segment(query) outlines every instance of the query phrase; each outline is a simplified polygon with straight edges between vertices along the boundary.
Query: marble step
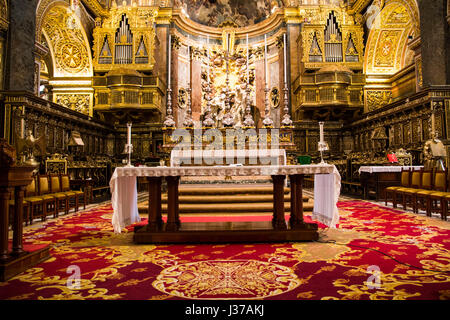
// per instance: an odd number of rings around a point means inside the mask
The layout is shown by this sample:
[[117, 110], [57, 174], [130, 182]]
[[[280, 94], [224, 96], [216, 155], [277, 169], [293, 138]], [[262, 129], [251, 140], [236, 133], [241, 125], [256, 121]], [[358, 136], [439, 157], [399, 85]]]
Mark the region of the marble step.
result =
[[[231, 195], [227, 194], [219, 195], [215, 194], [207, 195], [204, 194], [200, 195], [179, 195], [179, 202], [182, 203], [244, 203], [267, 202], [273, 202], [273, 194], [241, 194]], [[167, 203], [167, 194], [162, 194], [162, 203]], [[284, 201], [290, 201], [290, 194], [284, 194]], [[308, 202], [309, 198], [308, 196], [303, 195], [303, 201]]]
[[[240, 186], [232, 186], [234, 187], [226, 186], [211, 186], [179, 186], [179, 195], [228, 195], [235, 195], [239, 194], [243, 195], [254, 194], [268, 194], [272, 195], [273, 191], [273, 187], [271, 186], [266, 187], [246, 185]], [[286, 194], [290, 193], [290, 188], [284, 188], [284, 193]]]
[[[254, 202], [252, 203], [194, 203], [179, 203], [179, 213], [206, 213], [217, 214], [222, 213], [233, 214], [256, 213], [254, 212], [265, 213], [273, 213], [273, 202]], [[148, 213], [148, 202], [145, 201], [138, 204], [139, 213]], [[302, 203], [304, 211], [312, 211], [314, 205], [312, 201]], [[286, 213], [290, 211], [290, 202], [285, 202], [284, 204]], [[167, 203], [162, 203], [162, 212], [167, 213]]]

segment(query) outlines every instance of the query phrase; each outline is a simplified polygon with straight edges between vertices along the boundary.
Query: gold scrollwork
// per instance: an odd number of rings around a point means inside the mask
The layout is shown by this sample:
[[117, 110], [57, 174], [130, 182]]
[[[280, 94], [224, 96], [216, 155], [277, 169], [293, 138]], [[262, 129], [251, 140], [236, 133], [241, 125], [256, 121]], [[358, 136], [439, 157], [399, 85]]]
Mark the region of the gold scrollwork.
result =
[[369, 112], [380, 108], [386, 105], [392, 101], [392, 93], [391, 91], [383, 90], [372, 90], [366, 92], [366, 96], [367, 110]]
[[187, 92], [185, 88], [180, 88], [178, 91], [178, 107], [184, 109], [186, 107], [187, 101]]
[[280, 104], [280, 99], [281, 101], [280, 95], [280, 91], [277, 87], [273, 87], [270, 93], [270, 102], [273, 108], [277, 108]]
[[78, 111], [78, 112], [89, 115], [90, 113], [90, 109], [91, 95], [89, 94], [56, 94], [55, 97], [56, 103], [57, 103], [63, 106], [72, 110]]

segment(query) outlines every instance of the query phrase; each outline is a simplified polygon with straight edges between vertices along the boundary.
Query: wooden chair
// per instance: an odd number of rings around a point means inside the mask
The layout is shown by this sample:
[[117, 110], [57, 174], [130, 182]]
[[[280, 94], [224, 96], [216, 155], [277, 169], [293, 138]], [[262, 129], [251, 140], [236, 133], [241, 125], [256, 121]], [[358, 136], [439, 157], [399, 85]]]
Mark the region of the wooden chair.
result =
[[388, 195], [392, 195], [392, 199], [393, 207], [396, 208], [396, 195], [395, 191], [401, 188], [408, 188], [410, 185], [410, 176], [411, 170], [402, 168], [401, 173], [401, 177], [400, 186], [392, 186], [385, 188], [385, 205], [387, 206], [388, 199], [389, 199]]
[[55, 197], [56, 201], [56, 215], [57, 217], [60, 210], [64, 210], [64, 211], [67, 215], [69, 211], [68, 206], [68, 201], [69, 203], [68, 197], [69, 196], [62, 192], [61, 191], [60, 177], [58, 174], [54, 174], [49, 176], [50, 184], [50, 194]]
[[413, 212], [416, 212], [416, 194], [420, 189], [421, 184], [422, 172], [421, 170], [416, 170], [411, 172], [410, 188], [400, 188], [396, 190], [395, 189], [395, 193], [401, 195], [403, 208], [405, 210], [407, 210], [408, 205], [411, 205]]
[[427, 198], [428, 194], [434, 192], [433, 187], [433, 170], [426, 169], [423, 169], [422, 172], [421, 182], [420, 189], [416, 191], [415, 196], [416, 196], [415, 205], [415, 213], [418, 213], [420, 209], [422, 210], [426, 210], [427, 206]]
[[38, 193], [39, 197], [43, 198], [43, 208], [44, 206], [43, 215], [43, 219], [44, 221], [49, 213], [53, 213], [54, 218], [56, 218], [58, 213], [56, 201], [56, 197], [50, 194], [50, 188], [49, 179], [48, 175], [39, 175], [37, 181], [38, 179]]
[[61, 192], [65, 194], [68, 198], [68, 210], [70, 211], [71, 208], [74, 208], [75, 213], [76, 212], [78, 211], [79, 201], [79, 194], [75, 191], [70, 190], [69, 176], [66, 174], [61, 174], [60, 177], [61, 188]]
[[71, 196], [74, 200], [74, 206], [75, 212], [77, 212], [79, 208], [79, 201], [81, 197], [83, 200], [83, 205], [85, 210], [86, 206], [86, 203], [87, 199], [85, 191], [79, 190], [71, 190], [70, 185], [70, 180], [69, 175], [65, 174], [61, 174], [61, 182], [62, 192], [63, 192]]
[[450, 195], [448, 191], [448, 180], [447, 182], [448, 173], [447, 169], [444, 171], [436, 171], [435, 174], [433, 190], [435, 191], [427, 195], [427, 216], [431, 216], [432, 212], [437, 212], [441, 214], [442, 219], [447, 216], [447, 214], [444, 202], [446, 201], [446, 197]]
[[38, 192], [37, 188], [36, 177], [33, 177], [33, 178], [30, 184], [26, 187], [25, 192], [24, 199], [24, 203], [29, 203], [30, 211], [29, 220], [30, 224], [32, 224], [35, 216], [38, 212], [41, 217], [42, 218], [44, 210], [44, 202], [42, 197], [38, 196]]
[[449, 205], [448, 205], [450, 201], [450, 194], [448, 195], [446, 195], [443, 199], [443, 203], [442, 214], [441, 218], [446, 221], [447, 221], [447, 217], [449, 213], [448, 211], [449, 209]]

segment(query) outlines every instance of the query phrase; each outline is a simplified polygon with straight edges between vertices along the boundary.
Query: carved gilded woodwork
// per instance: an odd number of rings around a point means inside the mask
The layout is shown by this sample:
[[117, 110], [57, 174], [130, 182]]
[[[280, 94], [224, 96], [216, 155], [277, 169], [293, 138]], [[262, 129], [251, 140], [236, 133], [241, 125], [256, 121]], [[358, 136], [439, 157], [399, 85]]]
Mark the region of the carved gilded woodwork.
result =
[[75, 15], [68, 13], [67, 9], [63, 7], [53, 7], [46, 15], [43, 21], [43, 25], [42, 30], [48, 43], [54, 64], [54, 69], [53, 73], [54, 77], [81, 76], [92, 76], [91, 56], [86, 36]]
[[9, 26], [9, 22], [7, 18], [8, 16], [8, 5], [6, 0], [0, 0], [0, 30], [3, 31], [7, 31]]
[[390, 103], [392, 99], [392, 92], [387, 90], [367, 90], [365, 93], [365, 99], [366, 97], [365, 105], [366, 111], [369, 112], [376, 110]]
[[55, 99], [56, 103], [75, 111], [86, 114], [89, 114], [91, 107], [91, 94], [85, 94], [55, 93]]
[[82, 1], [96, 16], [107, 17], [109, 14], [108, 10], [101, 5], [98, 0], [80, 0], [78, 1]]
[[336, 63], [335, 65], [326, 66], [314, 73], [301, 75], [297, 84], [294, 84], [294, 88], [297, 99], [298, 106], [297, 110], [302, 110], [307, 112], [311, 119], [343, 119], [349, 116], [353, 117], [355, 112], [359, 113], [363, 110], [364, 102], [362, 98], [365, 82], [365, 77], [360, 74], [356, 74], [347, 68]]
[[4, 73], [4, 65], [5, 57], [4, 59], [5, 51], [5, 43], [1, 38], [0, 40], [0, 89], [3, 89], [4, 83], [3, 85]]
[[[94, 42], [93, 49], [94, 55], [93, 64], [95, 72], [106, 72], [114, 69], [126, 67], [134, 70], [147, 71], [151, 71], [155, 63], [154, 52], [157, 44], [156, 33], [154, 24], [158, 15], [158, 8], [154, 7], [127, 7], [111, 7], [110, 15], [102, 20], [97, 19], [96, 26], [93, 32]], [[127, 36], [121, 28], [122, 24], [129, 27], [128, 33], [132, 36]], [[125, 53], [121, 51], [122, 47], [130, 47], [129, 53]], [[119, 60], [125, 57], [126, 61]], [[106, 57], [111, 59], [104, 59]]]
[[404, 57], [408, 55], [408, 49], [407, 44], [409, 36], [417, 36], [420, 34], [418, 22], [418, 10], [417, 6], [413, 0], [399, 0], [397, 1], [389, 1], [377, 16], [374, 22], [369, 25], [369, 34], [365, 56], [365, 72], [368, 74], [393, 74], [403, 68], [408, 60]]
[[[301, 7], [300, 14], [303, 18], [305, 22], [302, 27], [301, 38], [303, 50], [301, 60], [304, 64], [306, 69], [319, 69], [325, 65], [337, 62], [326, 62], [326, 49], [325, 51], [326, 41], [324, 35], [326, 30], [327, 22], [332, 12], [336, 20], [339, 31], [342, 35], [342, 40], [338, 40], [333, 33], [327, 43], [341, 43], [342, 64], [353, 70], [357, 69], [362, 70], [363, 66], [364, 48], [364, 33], [362, 24], [355, 22], [354, 16], [349, 15], [344, 8], [332, 6], [321, 6], [319, 7]], [[321, 56], [320, 61], [311, 61], [310, 55]], [[347, 61], [348, 56], [352, 56], [351, 61]]]

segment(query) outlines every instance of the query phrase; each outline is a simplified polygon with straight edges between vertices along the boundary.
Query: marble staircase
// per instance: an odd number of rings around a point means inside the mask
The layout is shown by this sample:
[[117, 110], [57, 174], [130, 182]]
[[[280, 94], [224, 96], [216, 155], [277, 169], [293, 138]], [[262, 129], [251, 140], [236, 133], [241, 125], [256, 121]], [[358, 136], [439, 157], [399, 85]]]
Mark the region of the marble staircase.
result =
[[[199, 214], [232, 215], [237, 214], [244, 215], [272, 214], [273, 210], [273, 190], [270, 184], [257, 185], [247, 184], [221, 184], [199, 184], [195, 185], [187, 184], [181, 184], [179, 188], [179, 206], [180, 214]], [[311, 212], [313, 209], [313, 200], [309, 197], [303, 194], [303, 207], [305, 212]], [[285, 209], [286, 213], [290, 213], [290, 189], [286, 187], [284, 191]], [[141, 214], [147, 213], [149, 201], [145, 200], [138, 203], [138, 209]], [[162, 210], [163, 214], [167, 212], [167, 194], [163, 192], [162, 199]]]

